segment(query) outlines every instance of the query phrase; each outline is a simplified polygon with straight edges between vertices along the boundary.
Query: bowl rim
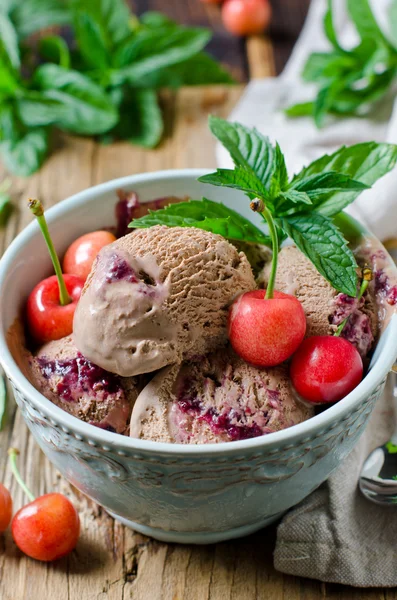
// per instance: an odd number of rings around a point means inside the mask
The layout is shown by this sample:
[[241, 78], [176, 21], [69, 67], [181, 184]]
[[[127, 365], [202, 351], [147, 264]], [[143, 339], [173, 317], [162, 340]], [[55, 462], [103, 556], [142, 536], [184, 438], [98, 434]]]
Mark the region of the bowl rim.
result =
[[[372, 368], [356, 388], [344, 398], [326, 410], [300, 423], [268, 435], [232, 442], [190, 445], [143, 440], [106, 431], [78, 419], [54, 404], [38, 391], [21, 372], [7, 345], [1, 306], [4, 301], [3, 287], [8, 271], [16, 257], [30, 239], [36, 235], [39, 229], [37, 224], [34, 220], [16, 236], [7, 249], [0, 261], [0, 362], [9, 378], [28, 401], [55, 425], [64, 429], [65, 433], [71, 432], [96, 444], [103, 445], [128, 451], [142, 452], [146, 454], [207, 456], [233, 454], [244, 451], [268, 450], [274, 447], [289, 445], [298, 440], [310, 439], [324, 431], [350, 413], [377, 388], [386, 376], [395, 360], [395, 356], [384, 357], [381, 352], [375, 364], [383, 362], [378, 368]], [[196, 179], [214, 169], [173, 169], [131, 175], [111, 180], [83, 190], [61, 201], [46, 211], [46, 216], [49, 223], [53, 222], [74, 207], [83, 204], [99, 193], [106, 193], [123, 187], [183, 178]], [[395, 352], [397, 356], [397, 313], [392, 318], [390, 324], [396, 331]]]

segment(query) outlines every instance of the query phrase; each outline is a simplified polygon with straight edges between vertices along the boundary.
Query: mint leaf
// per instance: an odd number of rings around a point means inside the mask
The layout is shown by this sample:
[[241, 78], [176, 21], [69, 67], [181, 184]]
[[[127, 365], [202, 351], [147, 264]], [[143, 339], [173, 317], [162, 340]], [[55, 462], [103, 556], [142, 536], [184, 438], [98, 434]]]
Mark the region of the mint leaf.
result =
[[151, 73], [184, 61], [200, 52], [209, 41], [210, 35], [208, 30], [196, 28], [170, 27], [166, 26], [158, 29], [155, 33], [151, 30], [144, 29], [137, 32], [131, 39], [127, 39], [119, 49], [114, 58], [114, 68], [110, 73], [110, 83], [114, 86], [121, 85], [127, 82], [136, 85], [147, 85], [145, 78]]
[[178, 88], [185, 84], [190, 86], [216, 84], [220, 83], [225, 84], [231, 84], [235, 82], [229, 73], [218, 63], [212, 58], [204, 52], [199, 53], [184, 61], [166, 68], [159, 69], [148, 74], [143, 81], [136, 81], [135, 85], [139, 85], [143, 84], [148, 87], [157, 88]]
[[302, 80], [309, 82], [328, 82], [334, 78], [335, 76], [344, 75], [346, 71], [355, 67], [356, 62], [352, 56], [339, 53], [340, 52], [320, 53], [315, 52], [309, 56], [302, 72]]
[[237, 166], [234, 170], [223, 169], [219, 169], [214, 173], [203, 176], [199, 178], [200, 182], [218, 186], [222, 186], [240, 190], [246, 193], [251, 198], [258, 196], [263, 197], [267, 197], [267, 191], [266, 189], [260, 180], [253, 172], [247, 171], [242, 168]]
[[[368, 186], [373, 185], [376, 181], [394, 168], [397, 160], [397, 146], [391, 144], [370, 142], [366, 142], [348, 147], [343, 146], [331, 155], [325, 155], [301, 170], [293, 179], [291, 184], [294, 189], [303, 180], [317, 174], [333, 171], [351, 178]], [[314, 202], [315, 209], [327, 216], [333, 216], [351, 203], [360, 194], [362, 190], [354, 190], [350, 192], [342, 192], [334, 191], [320, 197], [318, 202]]]
[[308, 58], [301, 77], [318, 85], [318, 90], [311, 114], [309, 103], [293, 106], [286, 110], [286, 115], [295, 117], [312, 115], [318, 127], [321, 127], [327, 114], [340, 116], [357, 114], [361, 116], [373, 109], [374, 102], [385, 95], [392, 85], [397, 75], [397, 52], [384, 35], [373, 14], [368, 0], [347, 0], [347, 6], [350, 17], [360, 37], [360, 41], [356, 47], [346, 51], [339, 43], [333, 22], [332, 0], [328, 0], [324, 23], [324, 31], [334, 49], [330, 52], [312, 53]]
[[166, 208], [155, 211], [150, 211], [148, 215], [132, 221], [129, 226], [133, 228], [147, 228], [156, 225], [165, 225], [171, 227], [195, 227], [221, 235], [228, 239], [270, 245], [270, 240], [268, 236], [241, 215], [222, 204], [203, 198], [202, 201], [193, 200], [172, 204]]
[[160, 141], [163, 133], [163, 119], [156, 92], [151, 89], [142, 89], [120, 88], [122, 91], [122, 99], [119, 105], [119, 111], [120, 119], [118, 124], [108, 133], [112, 138], [129, 140], [131, 143], [140, 145], [149, 148], [155, 147]]
[[10, 14], [11, 19], [15, 25], [19, 38], [23, 39], [40, 30], [55, 26], [65, 25], [70, 23], [70, 13], [65, 2], [61, 0], [20, 0], [10, 7]]
[[25, 176], [29, 176], [40, 168], [48, 152], [48, 131], [43, 128], [36, 128], [24, 133], [17, 139], [3, 141], [0, 145], [0, 149], [6, 168], [16, 175]]
[[330, 192], [355, 190], [360, 192], [371, 187], [362, 182], [357, 181], [342, 173], [334, 171], [329, 171], [321, 173], [315, 174], [299, 179], [294, 179], [291, 185], [291, 188], [299, 191], [306, 192], [310, 199], [317, 200], [323, 197], [323, 195]]
[[281, 200], [278, 205], [278, 212], [283, 215], [287, 209], [286, 206], [285, 201], [289, 201], [290, 203], [297, 204], [302, 204], [311, 205], [312, 202], [308, 194], [304, 191], [300, 191], [293, 189], [291, 189], [281, 193], [280, 196]]
[[70, 54], [68, 46], [64, 39], [56, 34], [52, 36], [48, 36], [39, 40], [39, 54], [48, 61], [56, 63], [65, 68], [70, 68]]
[[2, 42], [4, 48], [8, 55], [10, 63], [15, 69], [19, 69], [20, 65], [20, 55], [17, 34], [13, 24], [7, 15], [1, 12], [0, 13], [0, 38]]
[[166, 25], [176, 25], [175, 21], [171, 20], [168, 16], [160, 12], [156, 11], [147, 11], [140, 16], [140, 20], [141, 24], [151, 28], [157, 28]]
[[347, 8], [351, 18], [361, 38], [372, 38], [388, 46], [388, 43], [381, 30], [373, 14], [368, 0], [360, 0], [358, 3], [357, 0], [347, 0]]
[[262, 183], [264, 188], [269, 188], [270, 186], [275, 164], [274, 149], [268, 138], [259, 133], [256, 129], [249, 129], [238, 123], [230, 123], [222, 119], [211, 115], [209, 118], [209, 123], [210, 129], [213, 134], [223, 145], [228, 150], [235, 165], [244, 169]]
[[[9, 190], [11, 186], [11, 181], [8, 179], [4, 179], [0, 185], [0, 226], [3, 227], [7, 224], [8, 219], [12, 212], [13, 208], [11, 203], [9, 194]], [[0, 418], [0, 425], [1, 423], [1, 416]], [[1, 406], [1, 399], [0, 404]], [[0, 411], [1, 414], [1, 408]]]
[[327, 0], [327, 10], [324, 17], [324, 32], [333, 47], [343, 53], [345, 52], [339, 43], [334, 25], [332, 11], [332, 0]]
[[391, 42], [396, 50], [397, 46], [397, 3], [395, 2], [390, 3], [388, 18], [389, 16], [389, 35]]
[[277, 220], [281, 227], [295, 243], [300, 250], [308, 257], [317, 269], [329, 282], [336, 290], [351, 296], [357, 296], [357, 275], [356, 270], [357, 266], [354, 256], [342, 235], [330, 219], [315, 212], [281, 218]]
[[277, 142], [274, 151], [274, 167], [270, 182], [270, 196], [275, 199], [282, 191], [287, 190], [289, 186], [288, 175], [285, 161], [284, 156], [282, 152], [278, 143]]
[[55, 123], [63, 129], [72, 131], [79, 134], [88, 135], [99, 134], [112, 128], [118, 120], [118, 114], [110, 100], [102, 89], [88, 78], [76, 71], [66, 69], [54, 64], [46, 64], [41, 66], [36, 70], [33, 80], [34, 85], [41, 90], [45, 101], [52, 100], [58, 102], [60, 109]]
[[77, 26], [77, 38], [82, 52], [87, 59], [92, 60], [96, 48], [89, 49], [87, 44], [88, 40], [86, 27], [93, 28], [97, 31], [98, 35], [97, 39], [101, 39], [108, 53], [110, 53], [119, 44], [128, 38], [131, 34], [131, 30], [129, 24], [131, 15], [128, 7], [124, 0], [72, 0], [72, 8]]
[[298, 103], [288, 108], [284, 111], [286, 115], [292, 118], [295, 118], [307, 116], [313, 116], [314, 110], [314, 102], [310, 101], [311, 102]]

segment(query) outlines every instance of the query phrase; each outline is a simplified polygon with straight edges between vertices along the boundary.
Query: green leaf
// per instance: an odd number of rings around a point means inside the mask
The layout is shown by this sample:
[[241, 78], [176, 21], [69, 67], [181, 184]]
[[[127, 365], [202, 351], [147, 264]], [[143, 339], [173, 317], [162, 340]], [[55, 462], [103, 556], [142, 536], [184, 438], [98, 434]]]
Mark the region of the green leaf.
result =
[[389, 16], [389, 35], [391, 42], [396, 49], [397, 47], [397, 2], [394, 1], [390, 3], [388, 18]]
[[332, 0], [327, 0], [327, 10], [324, 17], [324, 31], [326, 36], [334, 48], [340, 51], [340, 52], [344, 52], [343, 48], [340, 45], [337, 36], [333, 21], [332, 8]]
[[70, 13], [64, 1], [60, 0], [19, 0], [10, 14], [12, 20], [15, 25], [18, 35], [22, 39], [27, 37], [36, 32], [49, 27], [56, 26], [65, 25], [70, 23]]
[[[295, 188], [299, 181], [317, 174], [333, 171], [349, 177], [370, 187], [379, 179], [394, 168], [397, 160], [397, 146], [392, 144], [367, 142], [347, 147], [343, 146], [331, 155], [325, 155], [301, 170], [292, 180], [292, 186]], [[322, 214], [329, 216], [335, 215], [351, 203], [360, 194], [360, 190], [354, 190], [350, 192], [342, 192], [334, 191], [323, 197], [318, 205], [314, 203]]]
[[0, 38], [3, 44], [3, 46], [8, 55], [11, 64], [14, 69], [19, 69], [20, 65], [20, 57], [18, 41], [17, 34], [13, 24], [7, 15], [1, 12], [0, 13]]
[[18, 135], [18, 124], [15, 113], [14, 106], [10, 103], [3, 102], [5, 103], [0, 104], [0, 141], [6, 140], [10, 140], [15, 139]]
[[1, 375], [0, 378], [0, 431], [4, 430], [3, 429], [5, 418], [6, 409], [7, 403], [7, 392], [5, 383], [5, 379], [3, 375]]
[[397, 454], [397, 445], [394, 444], [390, 441], [386, 443], [385, 446], [389, 454]]
[[294, 204], [300, 204], [311, 205], [312, 201], [307, 193], [303, 191], [299, 191], [292, 189], [280, 193], [280, 198], [283, 200], [277, 204], [278, 214], [284, 214], [287, 210], [287, 208], [284, 201], [288, 201]]
[[0, 102], [2, 97], [14, 96], [20, 87], [19, 77], [17, 73], [13, 67], [11, 63], [8, 55], [5, 49], [2, 41], [0, 39]]
[[356, 60], [351, 56], [347, 54], [342, 55], [338, 52], [324, 53], [315, 52], [309, 56], [302, 72], [302, 78], [304, 81], [317, 83], [322, 82], [326, 82], [333, 79], [334, 77], [338, 77], [356, 66]]
[[116, 126], [110, 133], [117, 139], [124, 139], [147, 148], [154, 148], [160, 141], [164, 130], [162, 113], [158, 103], [157, 94], [153, 89], [127, 89], [123, 91], [123, 97], [119, 107], [120, 120]]
[[88, 78], [76, 71], [68, 70], [54, 64], [46, 64], [39, 67], [36, 71], [33, 79], [34, 85], [42, 91], [45, 101], [50, 100], [58, 102], [60, 109], [55, 123], [60, 127], [78, 134], [89, 135], [100, 134], [112, 128], [118, 120], [118, 114], [112, 103], [103, 90]]
[[270, 238], [259, 229], [241, 215], [222, 204], [203, 198], [203, 201], [192, 200], [185, 202], [177, 203], [156, 211], [150, 211], [148, 215], [132, 221], [129, 226], [133, 228], [146, 228], [155, 225], [166, 225], [170, 227], [195, 227], [221, 235], [228, 239], [270, 245]]
[[264, 189], [269, 189], [274, 171], [275, 167], [275, 154], [274, 149], [268, 138], [262, 135], [255, 129], [250, 129], [238, 123], [230, 123], [224, 120], [214, 116], [210, 116], [209, 121], [210, 129], [213, 134], [223, 145], [228, 150], [235, 165], [243, 169], [254, 178], [261, 183]]
[[364, 183], [353, 179], [347, 175], [333, 171], [328, 171], [322, 173], [314, 174], [304, 178], [293, 181], [291, 187], [296, 190], [306, 193], [311, 200], [317, 200], [330, 192], [349, 191], [353, 190], [362, 191], [371, 187]]
[[143, 29], [137, 32], [132, 38], [127, 40], [119, 49], [114, 58], [114, 69], [110, 74], [110, 85], [121, 85], [127, 82], [136, 85], [147, 85], [146, 78], [151, 73], [184, 61], [201, 51], [211, 37], [208, 30], [196, 28], [170, 27], [165, 26], [155, 31]]
[[372, 38], [387, 45], [389, 45], [381, 30], [373, 14], [368, 0], [347, 0], [347, 8], [351, 18], [361, 38]]
[[[194, 86], [195, 85], [224, 84], [233, 84], [235, 82], [229, 73], [218, 63], [204, 52], [199, 52], [198, 54], [182, 62], [164, 69], [160, 69], [149, 74], [145, 78], [142, 82], [149, 87], [154, 88], [178, 88], [184, 85]], [[141, 81], [135, 84], [140, 85]]]
[[[100, 36], [109, 52], [131, 35], [131, 30], [129, 25], [131, 14], [125, 0], [71, 0], [74, 16], [78, 18], [83, 15], [89, 18], [89, 21], [96, 24], [100, 32]], [[79, 37], [78, 42], [80, 43]]]
[[81, 12], [75, 14], [74, 23], [74, 29], [80, 53], [86, 64], [90, 67], [101, 69], [106, 69], [110, 67], [110, 53], [103, 30], [98, 22], [95, 21], [91, 15]]
[[298, 103], [289, 107], [284, 111], [287, 116], [293, 118], [308, 116], [313, 116], [314, 110], [314, 102], [310, 101], [311, 102]]
[[200, 182], [218, 186], [227, 187], [240, 190], [248, 194], [251, 199], [257, 196], [263, 197], [267, 197], [268, 193], [260, 180], [252, 172], [248, 171], [241, 167], [235, 167], [235, 170], [219, 169], [215, 172], [198, 178]]
[[141, 24], [151, 28], [156, 28], [164, 26], [176, 25], [175, 21], [172, 20], [167, 16], [160, 12], [156, 11], [147, 11], [140, 16], [140, 20]]
[[40, 168], [48, 152], [48, 133], [46, 129], [42, 128], [35, 128], [21, 135], [17, 140], [9, 140], [3, 141], [0, 145], [1, 152], [5, 166], [13, 173], [20, 176], [29, 176]]
[[351, 296], [357, 296], [357, 275], [356, 271], [357, 265], [353, 254], [349, 248], [346, 241], [330, 219], [320, 214], [314, 212], [277, 219], [279, 224], [300, 249], [311, 261], [317, 269], [329, 282], [336, 290]]
[[64, 105], [58, 101], [44, 96], [42, 92], [32, 91], [26, 91], [23, 96], [17, 98], [15, 102], [16, 113], [23, 124], [29, 127], [34, 127], [50, 125], [56, 123], [61, 114], [64, 112]]
[[55, 35], [51, 36], [48, 36], [39, 40], [39, 54], [48, 61], [59, 65], [64, 68], [69, 69], [70, 67], [70, 54], [68, 46], [64, 39], [60, 36]]
[[[9, 192], [11, 185], [11, 179], [4, 179], [0, 185], [0, 227], [3, 227], [7, 224], [9, 216], [11, 215], [13, 208], [10, 197]], [[1, 389], [0, 390], [0, 416], [1, 414]], [[0, 431], [1, 429], [1, 415], [0, 417]], [[1, 388], [1, 382], [0, 387]]]
[[277, 197], [281, 192], [287, 190], [289, 186], [288, 175], [284, 156], [282, 152], [278, 143], [276, 141], [276, 145], [274, 149], [274, 168], [270, 184], [270, 194], [271, 198]]

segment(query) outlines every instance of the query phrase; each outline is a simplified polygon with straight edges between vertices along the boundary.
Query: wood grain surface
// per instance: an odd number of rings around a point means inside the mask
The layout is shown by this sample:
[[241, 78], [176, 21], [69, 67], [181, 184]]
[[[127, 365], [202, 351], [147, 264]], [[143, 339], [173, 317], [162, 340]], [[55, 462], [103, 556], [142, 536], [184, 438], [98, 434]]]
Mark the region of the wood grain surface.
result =
[[[55, 490], [66, 493], [77, 506], [81, 517], [82, 533], [77, 549], [68, 557], [52, 564], [42, 564], [24, 557], [16, 548], [9, 532], [0, 537], [0, 600], [298, 600], [329, 598], [341, 600], [397, 600], [397, 594], [391, 590], [359, 590], [281, 575], [273, 569], [272, 553], [275, 539], [275, 528], [269, 528], [244, 539], [205, 547], [183, 546], [156, 542], [124, 528], [60, 477], [33, 441], [10, 394], [5, 428], [0, 434], [0, 479], [12, 492], [16, 510], [26, 501], [12, 477], [7, 461], [7, 448], [11, 445], [19, 448], [21, 472], [36, 495]], [[241, 95], [243, 86], [187, 89], [174, 93], [164, 93], [163, 98], [167, 127], [165, 140], [157, 150], [147, 151], [122, 143], [103, 147], [91, 140], [60, 135], [53, 140], [56, 150], [40, 172], [27, 180], [13, 179], [12, 194], [15, 210], [5, 231], [1, 233], [1, 251], [5, 249], [12, 239], [31, 219], [25, 203], [28, 197], [40, 197], [47, 207], [89, 186], [128, 174], [167, 168], [210, 167], [215, 165], [214, 144], [207, 127], [208, 113], [226, 117]], [[246, 42], [236, 40], [226, 49], [222, 42], [223, 31], [215, 7], [204, 7], [195, 0], [167, 0], [160, 8], [179, 19], [204, 24], [210, 21], [216, 31], [214, 52], [219, 58], [226, 57], [242, 77], [271, 75], [283, 65], [301, 24], [307, 2], [273, 0], [274, 18], [271, 36], [251, 39]], [[159, 3], [136, 0], [136, 9], [159, 8]], [[284, 28], [280, 30], [282, 19], [284, 10]]]

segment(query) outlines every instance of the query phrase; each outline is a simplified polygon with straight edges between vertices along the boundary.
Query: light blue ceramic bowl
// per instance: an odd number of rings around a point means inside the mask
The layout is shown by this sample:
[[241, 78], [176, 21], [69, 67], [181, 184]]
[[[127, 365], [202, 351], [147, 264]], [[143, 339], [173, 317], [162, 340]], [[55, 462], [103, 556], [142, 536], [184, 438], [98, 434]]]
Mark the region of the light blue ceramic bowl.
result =
[[[27, 424], [36, 440], [50, 460], [73, 485], [103, 506], [116, 518], [135, 529], [160, 540], [193, 543], [214, 542], [248, 534], [272, 522], [319, 486], [349, 453], [362, 433], [376, 401], [382, 391], [386, 377], [397, 355], [397, 314], [393, 318], [379, 343], [369, 373], [356, 389], [343, 400], [312, 419], [285, 430], [258, 438], [230, 443], [195, 446], [172, 445], [128, 438], [101, 430], [70, 416], [41, 395], [24, 377], [12, 357], [6, 342], [6, 331], [20, 313], [29, 292], [38, 281], [51, 273], [50, 261], [36, 223], [31, 223], [12, 243], [0, 263], [0, 352], [1, 362], [14, 388], [16, 400]], [[238, 192], [207, 186], [196, 181], [205, 171], [183, 170], [131, 176], [93, 187], [66, 200], [48, 211], [47, 216], [57, 250], [62, 253], [71, 241], [81, 234], [112, 223], [117, 188], [137, 191], [142, 202], [167, 195], [199, 197], [204, 196], [224, 203], [255, 220], [244, 197]]]

